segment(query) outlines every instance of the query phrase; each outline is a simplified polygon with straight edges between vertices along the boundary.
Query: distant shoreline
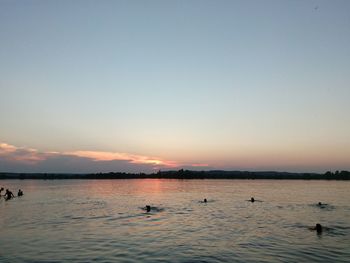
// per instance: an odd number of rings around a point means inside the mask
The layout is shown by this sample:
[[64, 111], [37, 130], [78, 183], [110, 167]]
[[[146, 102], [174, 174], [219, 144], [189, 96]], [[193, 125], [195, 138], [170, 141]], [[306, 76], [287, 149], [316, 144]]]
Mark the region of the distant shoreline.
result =
[[326, 172], [325, 174], [317, 173], [296, 173], [284, 172], [264, 171], [260, 172], [240, 171], [223, 171], [219, 170], [211, 171], [200, 171], [182, 170], [175, 171], [160, 171], [156, 173], [147, 174], [145, 173], [124, 173], [120, 172], [100, 173], [86, 173], [82, 174], [72, 173], [18, 173], [0, 172], [0, 180], [11, 179], [38, 179], [42, 180], [65, 179], [250, 179], [257, 180], [261, 179], [280, 180], [350, 180], [350, 172], [346, 171]]

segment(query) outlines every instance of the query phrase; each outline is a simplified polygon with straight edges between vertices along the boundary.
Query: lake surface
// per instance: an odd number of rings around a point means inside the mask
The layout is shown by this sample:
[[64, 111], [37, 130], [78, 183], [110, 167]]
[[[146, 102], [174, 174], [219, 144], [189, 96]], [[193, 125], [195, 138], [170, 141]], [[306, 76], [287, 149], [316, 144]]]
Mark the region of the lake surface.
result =
[[[0, 199], [0, 262], [306, 262], [350, 262], [350, 181], [300, 181], [278, 180], [191, 180], [135, 179], [126, 180], [0, 180], [0, 186], [11, 189], [15, 194], [20, 187], [24, 192], [24, 196], [7, 201]], [[320, 223], [328, 228], [320, 235], [308, 228]], [[153, 207], [150, 213], [142, 209], [147, 203]], [[320, 201], [329, 204], [320, 208], [316, 204]], [[251, 196], [263, 202], [248, 202]], [[207, 203], [200, 202], [205, 198], [209, 199]]]

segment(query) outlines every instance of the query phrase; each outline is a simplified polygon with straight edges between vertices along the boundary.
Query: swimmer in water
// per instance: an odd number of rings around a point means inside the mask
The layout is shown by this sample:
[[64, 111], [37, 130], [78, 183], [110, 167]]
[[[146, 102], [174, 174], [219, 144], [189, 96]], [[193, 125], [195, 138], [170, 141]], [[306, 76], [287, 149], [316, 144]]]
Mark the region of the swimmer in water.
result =
[[326, 203], [324, 203], [318, 202], [317, 205], [319, 208], [324, 208], [328, 206]]
[[150, 212], [151, 210], [151, 206], [150, 205], [146, 205], [145, 210], [146, 208], [146, 212]]
[[204, 202], [205, 203], [207, 203], [207, 199], [205, 197]]
[[18, 191], [18, 197], [23, 196], [23, 192], [20, 188]]
[[317, 233], [322, 233], [323, 229], [321, 224], [317, 223], [315, 228], [316, 228]]
[[312, 230], [316, 230], [317, 233], [320, 234], [323, 232], [324, 227], [322, 227], [322, 225], [318, 223], [314, 226], [316, 227], [311, 227], [308, 229]]
[[251, 197], [250, 201], [252, 202], [256, 202], [255, 201], [254, 197]]
[[14, 196], [12, 192], [7, 189], [6, 190], [5, 195], [4, 196], [6, 201], [12, 199], [10, 198], [14, 198]]

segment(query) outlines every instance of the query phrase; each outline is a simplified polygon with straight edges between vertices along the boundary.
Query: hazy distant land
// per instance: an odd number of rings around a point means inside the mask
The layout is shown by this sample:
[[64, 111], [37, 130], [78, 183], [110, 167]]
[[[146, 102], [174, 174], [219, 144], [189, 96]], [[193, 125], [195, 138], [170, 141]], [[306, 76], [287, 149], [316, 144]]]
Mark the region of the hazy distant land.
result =
[[341, 171], [321, 173], [295, 173], [287, 172], [265, 171], [254, 172], [250, 171], [224, 171], [220, 170], [206, 171], [201, 171], [181, 170], [183, 169], [176, 171], [159, 171], [155, 173], [145, 174], [147, 173], [127, 173], [121, 172], [99, 173], [89, 173], [85, 174], [67, 173], [10, 173], [4, 172], [0, 173], [0, 179], [148, 179], [206, 179], [275, 179], [282, 180], [280, 179], [297, 180], [350, 180], [350, 171]]

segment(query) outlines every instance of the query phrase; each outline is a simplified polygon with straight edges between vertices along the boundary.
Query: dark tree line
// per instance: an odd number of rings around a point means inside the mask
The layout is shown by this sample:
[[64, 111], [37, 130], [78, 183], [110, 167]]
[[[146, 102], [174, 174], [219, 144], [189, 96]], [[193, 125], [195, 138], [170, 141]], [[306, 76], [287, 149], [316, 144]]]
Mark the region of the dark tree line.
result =
[[118, 172], [102, 173], [80, 174], [65, 174], [43, 173], [0, 173], [0, 179], [144, 179], [148, 178], [169, 179], [278, 179], [301, 180], [350, 180], [350, 171], [337, 171], [333, 172], [329, 171], [324, 174], [316, 173], [299, 173], [279, 172], [269, 171], [261, 172], [239, 171], [223, 171], [219, 170], [215, 171], [194, 171], [181, 169], [177, 171], [159, 171], [155, 173], [148, 174], [142, 173], [124, 173]]

